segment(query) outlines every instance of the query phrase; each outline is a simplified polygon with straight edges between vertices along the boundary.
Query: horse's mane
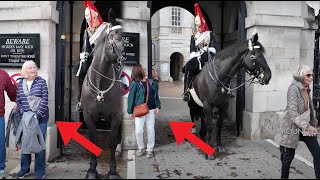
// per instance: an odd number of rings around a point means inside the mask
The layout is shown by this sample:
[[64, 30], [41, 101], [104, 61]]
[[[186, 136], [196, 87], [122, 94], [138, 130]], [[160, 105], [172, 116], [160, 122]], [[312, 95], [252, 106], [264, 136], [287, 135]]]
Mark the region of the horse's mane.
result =
[[[245, 51], [248, 47], [248, 41], [247, 39], [246, 43], [240, 42], [238, 42], [227, 47], [220, 51], [216, 53], [215, 58], [216, 59], [222, 59], [220, 60], [226, 59], [231, 56], [234, 55], [235, 52], [240, 52]], [[259, 45], [262, 52], [263, 54], [265, 51], [265, 50], [262, 44], [258, 41], [256, 42], [258, 43], [254, 45]]]

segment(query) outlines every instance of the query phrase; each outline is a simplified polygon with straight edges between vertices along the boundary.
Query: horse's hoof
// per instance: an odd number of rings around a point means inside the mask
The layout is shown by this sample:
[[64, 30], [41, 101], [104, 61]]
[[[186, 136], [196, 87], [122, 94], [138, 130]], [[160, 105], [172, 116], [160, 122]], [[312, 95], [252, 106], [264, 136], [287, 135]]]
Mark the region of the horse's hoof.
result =
[[87, 173], [87, 174], [85, 178], [86, 179], [97, 179], [98, 173], [88, 172]]
[[222, 153], [226, 152], [226, 149], [222, 146], [216, 146], [216, 150], [220, 153]]
[[216, 158], [214, 155], [210, 156], [209, 157], [206, 153], [205, 158], [207, 160], [215, 160]]
[[109, 173], [111, 172], [108, 173], [106, 178], [109, 179], [121, 179], [120, 176], [116, 173]]

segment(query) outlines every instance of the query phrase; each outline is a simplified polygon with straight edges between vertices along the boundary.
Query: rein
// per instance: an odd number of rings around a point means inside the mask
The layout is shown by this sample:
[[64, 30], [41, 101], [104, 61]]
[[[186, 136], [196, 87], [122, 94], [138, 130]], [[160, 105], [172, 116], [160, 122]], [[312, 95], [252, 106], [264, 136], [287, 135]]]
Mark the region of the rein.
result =
[[[224, 87], [221, 90], [223, 94], [225, 92], [224, 88], [225, 90], [226, 88], [227, 92], [232, 92], [230, 91], [236, 90], [244, 85], [245, 85], [246, 82], [250, 82], [250, 85], [249, 83], [248, 87], [253, 83], [257, 83], [259, 82], [254, 82], [254, 78], [255, 80], [256, 76], [253, 77], [248, 80], [244, 81], [243, 83], [238, 86], [234, 88], [230, 88], [231, 84], [231, 79], [229, 83], [225, 85], [225, 83], [219, 79], [216, 70], [217, 70], [224, 75], [233, 79], [242, 80], [240, 79], [225, 73], [219, 70], [219, 69], [216, 65], [214, 59], [215, 61], [215, 57], [212, 61], [212, 62], [214, 66], [214, 69], [215, 79], [209, 70], [213, 68], [207, 64], [208, 68], [208, 71], [209, 75], [217, 85], [220, 84]], [[248, 42], [248, 50], [251, 51], [256, 48], [260, 48], [260, 46], [252, 46], [252, 43], [250, 39]], [[250, 75], [250, 77], [253, 73], [250, 72], [246, 69], [244, 69], [246, 73]], [[257, 58], [253, 55], [251, 55], [250, 58]], [[243, 62], [243, 57], [241, 60], [241, 65]], [[216, 82], [216, 78], [217, 80], [219, 82]], [[243, 66], [240, 67], [243, 68]], [[261, 71], [262, 70], [258, 71], [261, 72]], [[257, 71], [254, 72], [257, 73]], [[229, 87], [226, 87], [227, 86]]]
[[[114, 86], [115, 82], [122, 82], [120, 79], [123, 69], [123, 62], [125, 59], [119, 49], [116, 45], [113, 39], [109, 39], [108, 34], [113, 30], [123, 28], [119, 25], [106, 29], [107, 35], [103, 48], [103, 52], [101, 56], [101, 60], [103, 60], [105, 52], [106, 42], [107, 41], [112, 47], [113, 53], [117, 55], [117, 66], [113, 65], [115, 64], [113, 62], [112, 65], [113, 76], [114, 77], [110, 78], [104, 75], [97, 70], [91, 65], [91, 68], [89, 68], [87, 77], [90, 90], [96, 94], [97, 95], [96, 100], [99, 101], [104, 100], [104, 94], [105, 94]], [[112, 81], [109, 87], [105, 90], [101, 90], [95, 86], [90, 78], [91, 70], [92, 70], [96, 73], [104, 78], [109, 80]], [[118, 77], [116, 77], [116, 72], [118, 72], [119, 73]]]

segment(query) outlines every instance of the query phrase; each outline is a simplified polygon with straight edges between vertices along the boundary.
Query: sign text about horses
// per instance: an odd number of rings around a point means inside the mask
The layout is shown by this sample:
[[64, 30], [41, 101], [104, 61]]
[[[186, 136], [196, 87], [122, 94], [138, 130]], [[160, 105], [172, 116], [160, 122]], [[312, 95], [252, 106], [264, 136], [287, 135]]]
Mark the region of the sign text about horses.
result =
[[139, 51], [140, 44], [139, 33], [133, 33], [125, 32], [122, 34], [122, 38], [124, 43], [124, 56], [126, 57], [125, 64], [132, 64], [130, 65], [138, 64], [139, 62], [139, 56], [140, 49]]
[[0, 66], [13, 67], [21, 67], [24, 62], [30, 60], [31, 60], [35, 61], [38, 67], [40, 67], [40, 34], [0, 34]]

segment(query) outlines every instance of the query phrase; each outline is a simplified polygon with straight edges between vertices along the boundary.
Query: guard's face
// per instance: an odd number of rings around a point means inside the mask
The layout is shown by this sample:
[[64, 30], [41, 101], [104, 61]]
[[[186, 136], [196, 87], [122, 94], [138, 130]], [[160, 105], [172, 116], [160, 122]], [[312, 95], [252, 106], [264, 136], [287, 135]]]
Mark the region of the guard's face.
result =
[[[98, 27], [99, 23], [98, 16], [98, 14], [92, 10], [91, 11], [92, 18], [91, 20], [90, 11], [88, 7], [85, 12], [85, 17], [86, 21], [89, 26], [90, 27], [93, 28], [94, 28]], [[91, 21], [92, 23], [92, 27], [91, 26]]]
[[196, 27], [199, 27], [201, 24], [200, 18], [198, 14], [195, 18], [195, 23]]

